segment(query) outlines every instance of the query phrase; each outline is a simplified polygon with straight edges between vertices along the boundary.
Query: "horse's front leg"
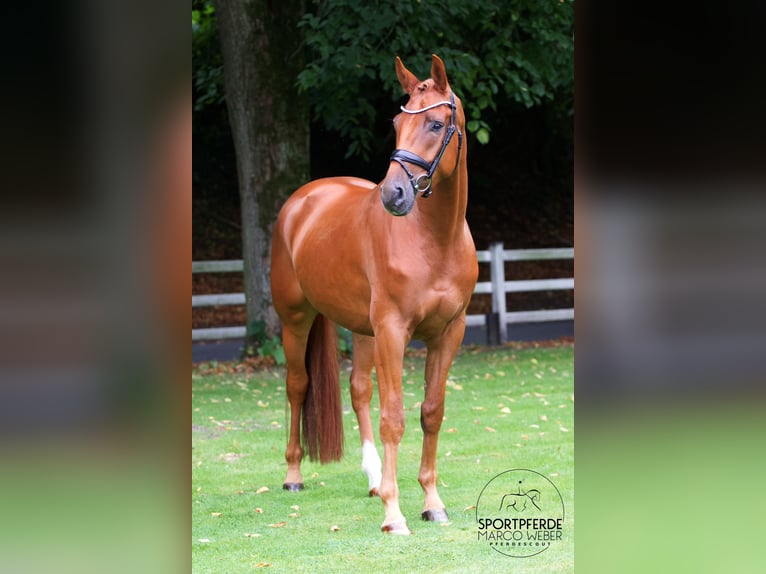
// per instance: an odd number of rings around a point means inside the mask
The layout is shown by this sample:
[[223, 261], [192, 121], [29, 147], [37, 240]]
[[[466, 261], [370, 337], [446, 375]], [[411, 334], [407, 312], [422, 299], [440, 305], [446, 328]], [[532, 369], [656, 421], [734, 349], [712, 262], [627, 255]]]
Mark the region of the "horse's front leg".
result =
[[397, 452], [404, 432], [405, 418], [402, 397], [402, 370], [404, 350], [410, 336], [406, 329], [395, 325], [386, 324], [375, 327], [375, 361], [377, 373], [380, 402], [380, 436], [384, 449], [383, 471], [379, 494], [385, 508], [385, 518], [381, 530], [395, 534], [411, 534], [399, 506], [399, 496], [397, 480]]
[[373, 389], [371, 374], [374, 363], [374, 339], [363, 335], [353, 334], [353, 366], [350, 381], [352, 403], [358, 422], [363, 453], [362, 467], [368, 478], [368, 489], [370, 497], [378, 495], [382, 476], [381, 461], [375, 446], [370, 415], [370, 406]]
[[465, 329], [465, 320], [464, 316], [455, 320], [440, 337], [427, 343], [427, 353], [425, 379], [425, 396], [421, 408], [421, 425], [423, 432], [423, 442], [421, 464], [418, 479], [424, 491], [425, 498], [422, 516], [423, 520], [438, 522], [446, 522], [448, 518], [445, 506], [439, 496], [437, 489], [437, 471], [436, 467], [438, 436], [444, 415], [445, 388], [450, 366], [461, 345]]

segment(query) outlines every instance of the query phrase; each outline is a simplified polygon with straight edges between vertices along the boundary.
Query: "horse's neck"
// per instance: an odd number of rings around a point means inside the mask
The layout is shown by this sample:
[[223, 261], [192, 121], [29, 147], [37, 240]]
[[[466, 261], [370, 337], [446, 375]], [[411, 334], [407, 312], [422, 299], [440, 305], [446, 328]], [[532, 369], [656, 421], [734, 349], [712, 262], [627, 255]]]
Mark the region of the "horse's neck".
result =
[[464, 164], [452, 178], [438, 184], [433, 190], [432, 195], [428, 198], [419, 198], [418, 205], [420, 216], [429, 233], [437, 244], [447, 248], [453, 245], [464, 236], [464, 224], [467, 206], [467, 176]]

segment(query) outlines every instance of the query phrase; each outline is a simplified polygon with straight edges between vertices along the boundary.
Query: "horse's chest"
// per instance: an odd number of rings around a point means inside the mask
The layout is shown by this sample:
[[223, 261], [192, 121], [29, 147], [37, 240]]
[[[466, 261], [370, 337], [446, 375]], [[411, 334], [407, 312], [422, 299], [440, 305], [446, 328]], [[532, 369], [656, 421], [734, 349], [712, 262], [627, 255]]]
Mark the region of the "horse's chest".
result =
[[447, 321], [452, 320], [465, 306], [469, 297], [458, 282], [437, 282], [431, 289], [431, 295], [427, 304], [428, 310], [427, 314], [433, 316], [437, 319]]
[[449, 273], [449, 268], [443, 268], [440, 272], [432, 273], [420, 278], [417, 284], [411, 284], [410, 296], [417, 309], [418, 318], [424, 323], [436, 326], [443, 325], [451, 321], [462, 312], [471, 296], [472, 288], [464, 278], [464, 274]]

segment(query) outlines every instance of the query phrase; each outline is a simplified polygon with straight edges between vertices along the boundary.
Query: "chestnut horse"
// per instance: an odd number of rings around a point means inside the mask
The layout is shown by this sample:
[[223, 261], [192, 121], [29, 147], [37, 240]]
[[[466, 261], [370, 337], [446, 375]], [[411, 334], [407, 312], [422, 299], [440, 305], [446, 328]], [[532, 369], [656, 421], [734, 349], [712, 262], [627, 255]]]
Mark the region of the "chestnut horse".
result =
[[[396, 58], [396, 73], [409, 102], [393, 120], [397, 141], [386, 176], [380, 184], [351, 177], [336, 177], [313, 181], [301, 187], [285, 203], [276, 222], [272, 243], [271, 276], [273, 301], [282, 323], [282, 337], [287, 363], [286, 391], [291, 411], [285, 490], [303, 489], [300, 463], [306, 449], [311, 459], [326, 462], [341, 458], [343, 447], [342, 421], [335, 323], [353, 331], [353, 366], [351, 376], [351, 397], [361, 435], [364, 469], [368, 474], [370, 495], [379, 494], [385, 509], [382, 531], [400, 534], [410, 534], [398, 502], [397, 453], [405, 425], [402, 391], [403, 353], [412, 337], [424, 341], [427, 348], [424, 399], [420, 410], [423, 441], [419, 481], [425, 493], [422, 519], [439, 522], [447, 521], [447, 513], [437, 491], [436, 455], [438, 435], [443, 418], [446, 381], [449, 369], [464, 337], [466, 309], [477, 279], [478, 267], [474, 243], [465, 219], [467, 199], [466, 151], [463, 136], [465, 118], [461, 102], [450, 90], [443, 61], [434, 54], [430, 78], [422, 82]], [[380, 404], [380, 435], [384, 453], [382, 469], [374, 441], [370, 417], [373, 365], [376, 369]]]

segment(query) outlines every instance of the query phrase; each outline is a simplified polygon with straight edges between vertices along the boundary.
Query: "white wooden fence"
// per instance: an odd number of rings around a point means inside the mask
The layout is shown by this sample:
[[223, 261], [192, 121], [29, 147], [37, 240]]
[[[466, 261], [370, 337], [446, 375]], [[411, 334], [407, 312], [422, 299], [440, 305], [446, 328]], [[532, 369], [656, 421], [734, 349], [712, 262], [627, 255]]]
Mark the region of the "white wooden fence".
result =
[[[574, 259], [574, 248], [524, 249], [505, 250], [502, 243], [492, 243], [489, 250], [477, 251], [478, 263], [490, 263], [490, 281], [478, 282], [473, 294], [492, 294], [492, 313], [488, 315], [468, 315], [466, 321], [467, 326], [480, 327], [497, 330], [499, 343], [507, 341], [507, 324], [567, 320], [574, 320], [574, 308], [521, 311], [507, 311], [506, 294], [511, 293], [537, 291], [570, 290], [574, 289], [574, 277], [562, 278], [506, 281], [504, 262]], [[245, 326], [192, 329], [192, 341], [244, 338], [246, 333]], [[192, 295], [192, 308], [211, 306], [230, 305], [245, 305], [245, 293], [228, 293], [226, 294]], [[242, 260], [227, 260], [223, 261], [198, 261], [192, 263], [192, 274], [209, 273], [242, 272], [243, 268]]]

